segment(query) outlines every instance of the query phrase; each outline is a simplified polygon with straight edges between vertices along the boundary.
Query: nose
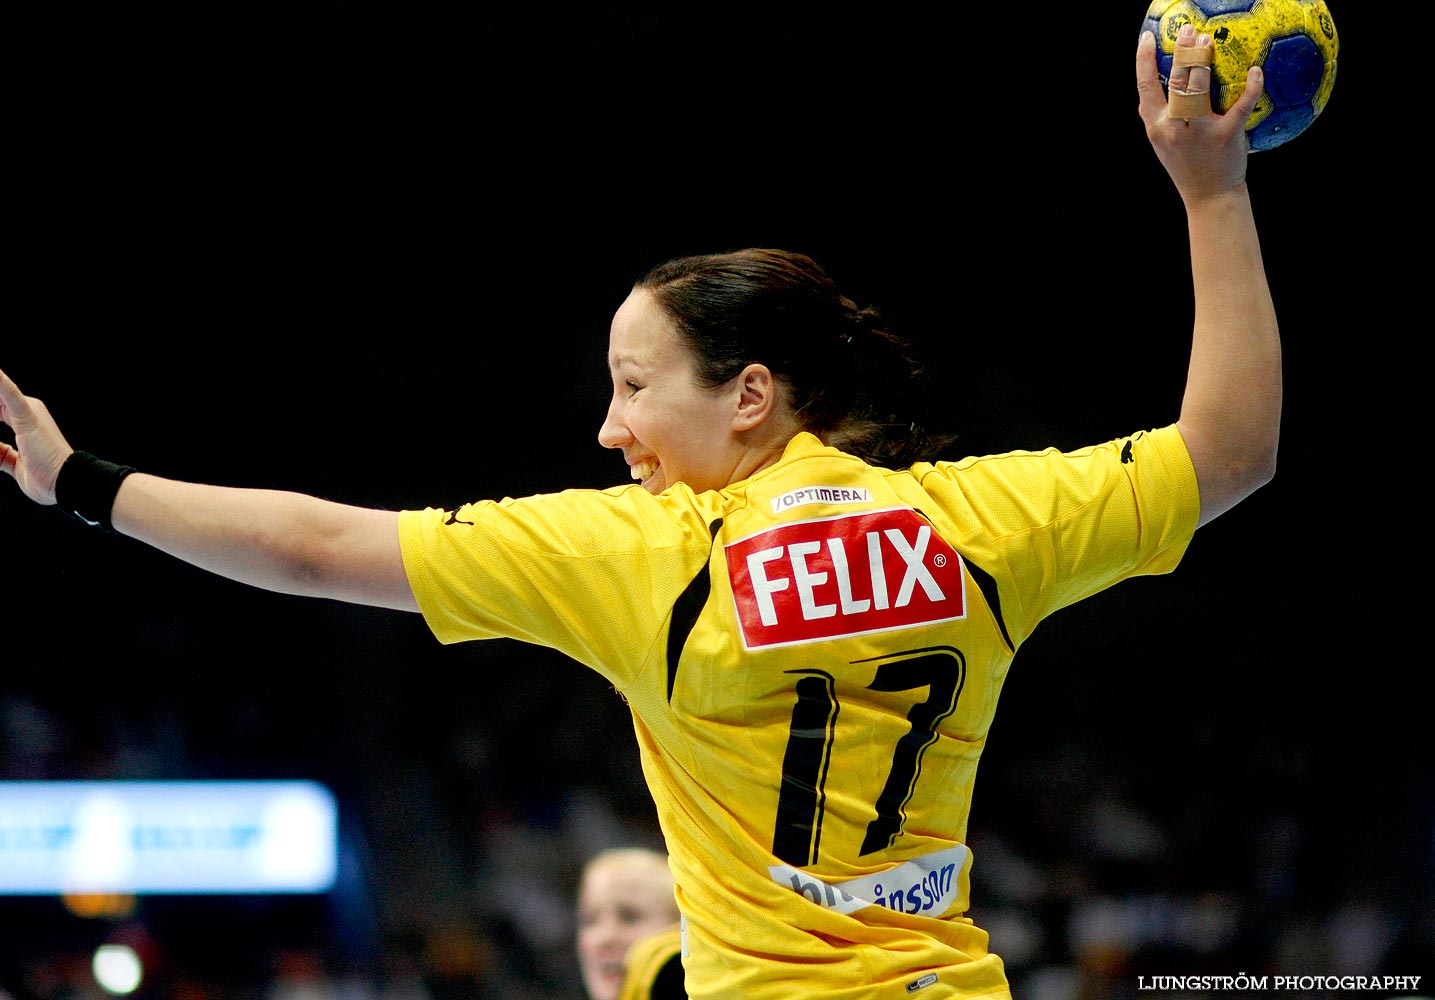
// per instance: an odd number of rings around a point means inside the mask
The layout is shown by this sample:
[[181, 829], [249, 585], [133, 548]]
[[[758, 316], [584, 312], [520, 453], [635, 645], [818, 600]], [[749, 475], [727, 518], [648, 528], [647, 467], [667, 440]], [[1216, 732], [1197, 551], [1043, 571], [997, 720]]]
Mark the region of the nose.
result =
[[633, 440], [622, 418], [621, 409], [621, 402], [616, 396], [610, 403], [605, 419], [600, 427], [598, 439], [602, 447], [619, 449]]

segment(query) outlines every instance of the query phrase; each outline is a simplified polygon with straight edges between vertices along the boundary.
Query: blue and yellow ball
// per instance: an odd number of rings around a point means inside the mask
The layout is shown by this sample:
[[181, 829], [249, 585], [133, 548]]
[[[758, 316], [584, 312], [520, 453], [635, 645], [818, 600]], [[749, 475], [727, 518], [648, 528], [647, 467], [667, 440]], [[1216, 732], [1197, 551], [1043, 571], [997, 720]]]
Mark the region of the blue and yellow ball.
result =
[[1163, 83], [1169, 81], [1176, 38], [1183, 23], [1193, 23], [1198, 32], [1211, 34], [1214, 48], [1212, 107], [1222, 113], [1244, 92], [1247, 69], [1259, 64], [1265, 75], [1265, 89], [1246, 125], [1251, 151], [1269, 150], [1286, 142], [1306, 130], [1327, 105], [1335, 82], [1339, 42], [1334, 22], [1324, 0], [1155, 0], [1148, 8], [1141, 30], [1152, 30], [1158, 42], [1158, 65]]

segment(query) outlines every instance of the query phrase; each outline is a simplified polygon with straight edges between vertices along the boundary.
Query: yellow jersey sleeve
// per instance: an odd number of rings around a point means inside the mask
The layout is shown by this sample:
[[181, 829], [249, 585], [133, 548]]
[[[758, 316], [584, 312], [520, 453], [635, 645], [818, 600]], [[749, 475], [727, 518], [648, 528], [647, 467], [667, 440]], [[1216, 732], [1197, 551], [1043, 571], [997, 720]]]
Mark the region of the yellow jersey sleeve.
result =
[[712, 540], [700, 510], [684, 499], [654, 497], [636, 485], [603, 491], [577, 490], [525, 498], [475, 502], [450, 511], [430, 509], [400, 513], [400, 541], [406, 572], [423, 616], [438, 639], [446, 643], [503, 636], [554, 648], [603, 673], [622, 690], [661, 653], [674, 600], [698, 573], [705, 573]]
[[1073, 451], [1018, 452], [914, 467], [911, 471], [934, 502], [933, 517], [969, 560], [1002, 581], [1006, 622], [1018, 646], [1044, 617], [1129, 577], [1167, 573], [1178, 565], [1195, 531], [1200, 511], [1195, 471], [1178, 429], [1173, 425]]

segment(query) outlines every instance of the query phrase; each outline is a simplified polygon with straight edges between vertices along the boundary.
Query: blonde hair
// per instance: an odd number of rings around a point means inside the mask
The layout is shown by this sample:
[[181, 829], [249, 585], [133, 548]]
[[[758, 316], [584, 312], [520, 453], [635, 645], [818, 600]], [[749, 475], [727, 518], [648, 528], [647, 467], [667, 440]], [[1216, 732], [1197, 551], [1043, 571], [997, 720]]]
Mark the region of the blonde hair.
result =
[[[580, 890], [594, 870], [612, 865], [625, 864], [648, 870], [657, 875], [671, 888], [674, 882], [667, 855], [661, 851], [644, 847], [617, 847], [603, 850], [590, 857], [583, 866], [580, 878]], [[675, 921], [678, 916], [676, 902], [674, 899], [672, 916]]]

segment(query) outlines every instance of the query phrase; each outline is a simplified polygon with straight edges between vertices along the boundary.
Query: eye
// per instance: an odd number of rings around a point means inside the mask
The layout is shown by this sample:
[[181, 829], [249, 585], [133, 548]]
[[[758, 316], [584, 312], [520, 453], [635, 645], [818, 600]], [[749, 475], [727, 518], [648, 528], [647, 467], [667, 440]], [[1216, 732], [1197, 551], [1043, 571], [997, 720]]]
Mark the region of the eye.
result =
[[626, 395], [630, 397], [637, 393], [642, 387], [631, 380], [626, 380], [624, 384], [626, 391]]

